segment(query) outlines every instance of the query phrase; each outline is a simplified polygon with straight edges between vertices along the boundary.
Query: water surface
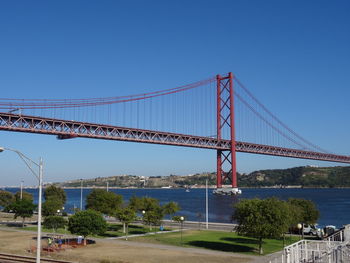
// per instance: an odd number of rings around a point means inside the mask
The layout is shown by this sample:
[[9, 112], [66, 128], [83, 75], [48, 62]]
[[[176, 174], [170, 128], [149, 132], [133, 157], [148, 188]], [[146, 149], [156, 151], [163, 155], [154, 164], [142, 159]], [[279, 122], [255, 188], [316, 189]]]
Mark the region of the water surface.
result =
[[[212, 194], [212, 189], [209, 189], [209, 221], [227, 223], [231, 222], [231, 218], [233, 211], [233, 204], [237, 202], [241, 199], [276, 197], [285, 200], [289, 198], [303, 198], [311, 200], [315, 203], [320, 211], [320, 218], [318, 222], [321, 226], [330, 225], [335, 225], [338, 227], [350, 223], [350, 189], [273, 189], [269, 189], [243, 188], [241, 196], [217, 196]], [[124, 200], [128, 200], [131, 196], [147, 196], [159, 199], [161, 203], [173, 201], [178, 202], [181, 207], [181, 211], [177, 214], [185, 216], [187, 220], [197, 221], [198, 220], [204, 220], [205, 216], [205, 189], [191, 189], [189, 193], [182, 189], [111, 189], [109, 190], [122, 195]], [[67, 197], [67, 202], [65, 206], [65, 210], [70, 213], [73, 207], [80, 207], [80, 189], [66, 189]], [[85, 206], [85, 199], [87, 195], [91, 190], [89, 189], [83, 189], [83, 206]], [[37, 199], [37, 190], [33, 189], [27, 189], [26, 191], [31, 192], [34, 196], [36, 202]], [[18, 191], [20, 189], [6, 189], [12, 192]]]

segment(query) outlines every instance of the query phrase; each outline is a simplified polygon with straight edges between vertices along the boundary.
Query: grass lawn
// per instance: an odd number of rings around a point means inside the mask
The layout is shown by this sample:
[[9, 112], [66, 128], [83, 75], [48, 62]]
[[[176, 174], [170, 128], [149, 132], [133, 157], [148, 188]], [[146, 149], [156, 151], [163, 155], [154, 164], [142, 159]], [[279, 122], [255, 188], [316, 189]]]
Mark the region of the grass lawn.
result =
[[[188, 230], [182, 232], [182, 245], [181, 242], [181, 234], [180, 232], [138, 237], [131, 238], [130, 240], [144, 242], [166, 244], [178, 246], [202, 248], [216, 250], [220, 251], [242, 253], [254, 255], [258, 255], [258, 241], [257, 239], [240, 236], [233, 232], [211, 231], [196, 231]], [[268, 254], [279, 251], [283, 249], [283, 239], [279, 240], [273, 239], [263, 239], [263, 246], [264, 254]], [[299, 238], [295, 236], [292, 237], [286, 236], [286, 245], [293, 243], [299, 240]]]

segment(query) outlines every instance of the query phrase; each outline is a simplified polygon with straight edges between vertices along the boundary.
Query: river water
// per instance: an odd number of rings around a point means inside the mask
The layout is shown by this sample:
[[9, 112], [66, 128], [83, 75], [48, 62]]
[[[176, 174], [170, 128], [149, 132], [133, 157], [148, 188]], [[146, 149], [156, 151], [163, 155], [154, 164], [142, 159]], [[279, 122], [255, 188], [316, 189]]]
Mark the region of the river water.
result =
[[[233, 211], [233, 204], [237, 202], [241, 199], [276, 197], [285, 200], [289, 198], [302, 198], [312, 200], [317, 206], [320, 211], [320, 218], [318, 222], [320, 226], [333, 225], [340, 227], [345, 224], [350, 224], [350, 189], [274, 189], [276, 188], [269, 189], [243, 188], [241, 196], [218, 196], [212, 194], [212, 189], [209, 189], [209, 221], [227, 223], [231, 222], [231, 218]], [[122, 195], [125, 201], [134, 195], [139, 197], [144, 196], [153, 197], [159, 199], [161, 203], [173, 201], [180, 203], [181, 211], [176, 214], [185, 216], [186, 220], [196, 221], [200, 220], [205, 221], [205, 189], [191, 189], [189, 193], [182, 189], [111, 189], [109, 190]], [[67, 202], [64, 210], [71, 214], [73, 206], [80, 208], [80, 189], [65, 189], [67, 196]], [[91, 190], [89, 189], [83, 189], [83, 206], [85, 206], [85, 199], [87, 195]], [[37, 200], [37, 189], [25, 189], [34, 195], [35, 200]], [[20, 191], [13, 188], [5, 190], [13, 192]]]

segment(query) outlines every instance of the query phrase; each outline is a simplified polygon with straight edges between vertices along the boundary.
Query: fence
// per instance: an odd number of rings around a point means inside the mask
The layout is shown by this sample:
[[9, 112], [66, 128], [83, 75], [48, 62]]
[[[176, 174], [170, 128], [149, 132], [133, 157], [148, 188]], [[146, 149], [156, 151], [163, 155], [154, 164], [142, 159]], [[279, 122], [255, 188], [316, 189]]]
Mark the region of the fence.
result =
[[302, 240], [284, 248], [282, 255], [274, 259], [269, 261], [269, 263], [350, 263], [350, 225], [347, 225], [341, 230], [330, 236], [324, 240], [316, 241], [318, 240]]

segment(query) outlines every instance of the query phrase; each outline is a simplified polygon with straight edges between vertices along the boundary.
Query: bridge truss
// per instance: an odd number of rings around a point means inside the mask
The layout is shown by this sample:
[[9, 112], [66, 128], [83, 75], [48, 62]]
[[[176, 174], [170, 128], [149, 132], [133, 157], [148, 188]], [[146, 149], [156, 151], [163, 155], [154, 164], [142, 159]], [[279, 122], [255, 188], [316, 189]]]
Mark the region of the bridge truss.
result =
[[[79, 138], [88, 138], [123, 141], [167, 145], [191, 147], [225, 151], [231, 150], [231, 140], [220, 140], [214, 138], [188, 135], [155, 131], [130, 128], [98, 124], [47, 118], [32, 116], [20, 115], [8, 113], [0, 113], [0, 130], [51, 135], [56, 135], [60, 139]], [[236, 151], [239, 152], [287, 157], [345, 163], [350, 163], [350, 156], [339, 155], [285, 148], [245, 142], [236, 141]]]
[[[217, 188], [221, 188], [225, 181], [229, 181], [233, 189], [237, 189], [236, 162], [236, 152], [316, 160], [350, 164], [350, 156], [331, 154], [311, 143], [299, 135], [282, 122], [263, 105], [234, 77], [232, 73], [223, 76], [219, 75], [214, 78], [171, 89], [129, 96], [87, 99], [59, 100], [48, 100], [0, 99], [0, 110], [5, 110], [9, 112], [0, 112], [0, 130], [8, 131], [55, 135], [60, 139], [80, 138], [88, 138], [168, 145], [209, 149], [216, 150], [217, 162]], [[97, 106], [109, 109], [96, 120], [65, 120], [66, 116], [59, 117], [55, 115], [56, 111], [68, 109], [79, 111], [83, 114], [91, 108], [97, 109]], [[117, 120], [131, 120], [131, 125], [124, 123], [117, 125], [99, 124], [95, 122], [106, 122], [105, 116], [110, 116], [112, 104], [118, 106], [116, 113], [124, 112], [127, 105], [129, 115], [118, 115]], [[201, 126], [216, 127], [211, 134], [216, 133], [212, 136], [208, 136], [208, 131], [186, 132], [188, 126], [195, 128]], [[34, 112], [30, 114], [22, 114], [22, 110], [31, 110], [52, 111], [54, 117], [45, 117]], [[209, 100], [204, 101], [204, 91], [196, 88], [210, 83], [217, 82], [214, 90], [210, 85], [208, 96]], [[274, 138], [273, 134], [290, 144], [286, 145], [274, 144]], [[152, 119], [166, 125], [156, 128], [152, 127]], [[252, 116], [253, 126], [248, 126], [250, 120], [248, 115], [240, 109], [247, 110]], [[241, 127], [245, 128], [238, 134], [248, 136], [236, 138], [236, 129]], [[150, 128], [137, 126], [142, 119], [145, 124], [150, 124]], [[168, 130], [174, 125], [180, 124], [180, 130]], [[193, 92], [192, 97], [186, 98], [183, 92]], [[163, 112], [169, 109], [171, 105], [175, 108], [175, 112]], [[159, 98], [166, 98], [165, 94], [172, 98], [164, 102]], [[190, 125], [181, 123], [187, 117]], [[211, 125], [205, 125], [205, 121], [209, 121]], [[190, 111], [183, 108], [190, 106]], [[154, 104], [156, 99], [158, 99], [158, 105]], [[202, 92], [195, 95], [195, 91]], [[150, 113], [145, 114], [148, 108]], [[240, 120], [236, 120], [239, 114]], [[136, 109], [130, 106], [135, 105]], [[175, 116], [175, 121], [171, 119]], [[262, 141], [257, 141], [258, 137]], [[137, 128], [133, 128], [135, 124]]]

